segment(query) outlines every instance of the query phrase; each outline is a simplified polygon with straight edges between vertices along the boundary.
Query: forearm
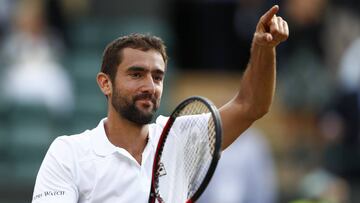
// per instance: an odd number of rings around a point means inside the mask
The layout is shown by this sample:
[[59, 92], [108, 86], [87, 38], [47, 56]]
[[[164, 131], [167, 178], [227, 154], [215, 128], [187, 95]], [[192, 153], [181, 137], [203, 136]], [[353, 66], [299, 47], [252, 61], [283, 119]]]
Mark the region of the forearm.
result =
[[251, 51], [251, 57], [247, 68], [244, 73], [240, 83], [240, 88], [235, 98], [220, 109], [220, 113], [223, 121], [223, 131], [224, 135], [222, 148], [224, 149], [228, 146], [243, 132], [254, 123], [253, 122], [260, 118], [268, 112], [273, 99], [275, 87], [276, 71], [275, 52], [275, 48], [261, 47], [257, 45], [253, 45]]
[[276, 52], [274, 47], [267, 46], [263, 46], [253, 43], [251, 50], [251, 57], [247, 68], [245, 71], [240, 84], [240, 88], [239, 92], [236, 97], [233, 101], [237, 103], [237, 105], [241, 105], [247, 116], [251, 119], [255, 120], [263, 116], [268, 112], [272, 102], [275, 90], [276, 80]]

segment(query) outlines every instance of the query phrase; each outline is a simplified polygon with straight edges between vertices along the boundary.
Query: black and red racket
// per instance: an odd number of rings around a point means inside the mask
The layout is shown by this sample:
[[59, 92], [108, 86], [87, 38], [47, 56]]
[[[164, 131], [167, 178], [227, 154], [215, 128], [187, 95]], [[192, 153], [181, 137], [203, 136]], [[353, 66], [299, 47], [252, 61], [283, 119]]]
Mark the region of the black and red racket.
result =
[[220, 116], [217, 109], [208, 99], [201, 97], [190, 97], [179, 104], [169, 118], [160, 136], [155, 156], [152, 174], [152, 179], [149, 203], [155, 203], [156, 201], [160, 203], [191, 203], [196, 201], [200, 196], [207, 186], [214, 172], [221, 154], [222, 130]]

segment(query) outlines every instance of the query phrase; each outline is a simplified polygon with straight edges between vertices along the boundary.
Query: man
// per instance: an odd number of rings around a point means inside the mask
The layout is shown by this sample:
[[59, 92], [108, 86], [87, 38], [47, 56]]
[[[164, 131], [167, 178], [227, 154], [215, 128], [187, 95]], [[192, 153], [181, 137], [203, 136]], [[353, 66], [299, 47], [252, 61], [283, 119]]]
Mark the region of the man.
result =
[[[97, 81], [101, 90], [107, 98], [108, 104], [108, 114], [95, 129], [72, 136], [63, 136], [56, 139], [49, 149], [40, 168], [35, 185], [33, 197], [33, 203], [45, 202], [50, 203], [82, 203], [147, 202], [149, 196], [153, 158], [159, 136], [167, 119], [161, 116], [153, 124], [149, 124], [160, 102], [163, 88], [163, 80], [166, 69], [167, 56], [162, 41], [156, 37], [135, 34], [117, 39], [108, 45], [104, 53], [101, 71], [97, 76]], [[280, 7], [275, 6], [262, 16], [257, 26], [253, 41], [249, 65], [242, 78], [238, 95], [219, 110], [223, 125], [223, 149], [230, 145], [233, 141], [255, 121], [268, 112], [273, 98], [275, 83], [275, 47], [281, 42], [287, 39], [289, 33], [287, 23], [280, 17], [275, 16]]]

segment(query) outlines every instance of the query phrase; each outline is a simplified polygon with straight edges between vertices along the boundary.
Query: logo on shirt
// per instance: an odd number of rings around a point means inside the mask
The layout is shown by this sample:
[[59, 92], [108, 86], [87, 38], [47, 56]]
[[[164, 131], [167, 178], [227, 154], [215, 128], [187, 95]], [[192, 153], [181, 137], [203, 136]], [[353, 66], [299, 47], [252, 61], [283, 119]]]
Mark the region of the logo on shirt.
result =
[[65, 191], [43, 191], [45, 192], [34, 195], [33, 200], [39, 199], [43, 197], [51, 196], [55, 197], [56, 196], [61, 196], [65, 195]]

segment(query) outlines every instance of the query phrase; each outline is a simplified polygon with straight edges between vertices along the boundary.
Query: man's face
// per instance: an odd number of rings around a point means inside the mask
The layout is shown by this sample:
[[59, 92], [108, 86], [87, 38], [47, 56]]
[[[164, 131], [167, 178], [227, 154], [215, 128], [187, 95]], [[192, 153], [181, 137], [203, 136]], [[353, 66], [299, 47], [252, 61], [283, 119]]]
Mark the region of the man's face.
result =
[[163, 88], [163, 80], [165, 72], [165, 64], [161, 54], [154, 50], [145, 51], [129, 48], [125, 48], [122, 54], [123, 58], [122, 62], [118, 67], [117, 73], [113, 82], [113, 91], [111, 97], [111, 104], [120, 116], [133, 122], [141, 125], [150, 123], [155, 113], [159, 106]]

